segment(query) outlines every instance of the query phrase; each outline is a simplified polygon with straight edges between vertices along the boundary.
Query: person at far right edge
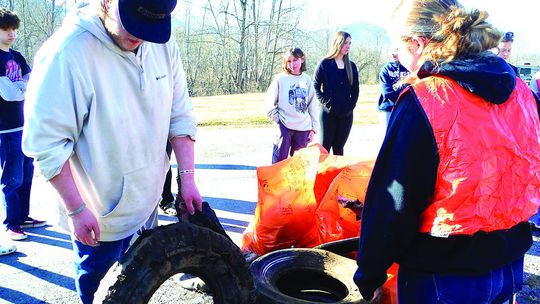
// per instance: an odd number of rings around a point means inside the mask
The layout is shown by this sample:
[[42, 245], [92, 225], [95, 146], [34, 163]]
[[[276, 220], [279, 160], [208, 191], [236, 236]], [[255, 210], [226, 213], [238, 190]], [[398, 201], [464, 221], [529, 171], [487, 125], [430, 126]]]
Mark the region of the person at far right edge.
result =
[[[530, 82], [529, 86], [531, 90], [536, 96], [538, 99], [540, 96], [540, 71], [537, 71], [533, 76]], [[533, 229], [540, 230], [540, 208], [539, 206], [538, 212], [532, 216], [529, 220], [533, 228]]]
[[449, 303], [512, 303], [523, 282], [524, 255], [532, 244], [531, 226], [526, 221], [537, 211], [540, 200], [540, 124], [538, 102], [525, 84], [505, 61], [488, 50], [496, 46], [502, 34], [486, 22], [488, 13], [477, 10], [467, 11], [455, 0], [402, 0], [392, 17], [393, 34], [397, 39], [400, 62], [412, 73], [405, 80], [410, 84], [399, 97], [391, 116], [386, 136], [376, 161], [368, 188], [363, 212], [357, 261], [358, 267], [354, 279], [363, 297], [368, 301], [384, 292], [379, 288], [387, 279], [386, 270], [395, 262], [399, 263], [398, 282], [398, 300], [400, 304]]

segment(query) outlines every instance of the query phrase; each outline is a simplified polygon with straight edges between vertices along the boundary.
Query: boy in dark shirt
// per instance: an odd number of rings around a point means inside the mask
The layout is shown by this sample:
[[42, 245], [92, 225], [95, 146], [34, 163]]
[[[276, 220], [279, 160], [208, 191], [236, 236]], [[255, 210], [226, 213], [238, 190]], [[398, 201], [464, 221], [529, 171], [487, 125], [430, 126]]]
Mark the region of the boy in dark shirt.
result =
[[22, 55], [9, 47], [15, 42], [20, 21], [17, 15], [4, 8], [0, 8], [0, 167], [0, 188], [2, 192], [2, 200], [6, 213], [4, 223], [8, 236], [13, 240], [18, 241], [28, 238], [21, 228], [32, 228], [44, 226], [46, 222], [33, 219], [29, 216], [29, 202], [34, 168], [31, 159], [24, 155], [21, 148], [22, 130], [24, 122], [23, 113], [24, 96], [31, 69]]
[[381, 94], [378, 103], [378, 109], [381, 111], [386, 112], [386, 124], [388, 124], [389, 118], [394, 105], [401, 92], [405, 86], [399, 84], [399, 81], [409, 74], [408, 70], [400, 64], [397, 52], [395, 49], [392, 53], [393, 60], [389, 61], [381, 70], [379, 74], [379, 78], [381, 89]]

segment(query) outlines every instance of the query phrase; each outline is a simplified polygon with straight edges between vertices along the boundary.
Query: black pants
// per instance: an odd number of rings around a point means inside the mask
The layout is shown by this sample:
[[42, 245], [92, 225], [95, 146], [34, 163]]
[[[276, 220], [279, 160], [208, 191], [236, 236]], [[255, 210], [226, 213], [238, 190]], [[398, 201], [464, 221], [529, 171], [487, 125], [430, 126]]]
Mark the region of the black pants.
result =
[[353, 119], [353, 113], [343, 116], [333, 116], [326, 112], [322, 111], [321, 118], [321, 143], [326, 150], [331, 154], [331, 149], [334, 155], [343, 155], [344, 151], [344, 147], [350, 133], [352, 127]]
[[[174, 197], [171, 191], [172, 173], [171, 167], [169, 167], [164, 184], [162, 195], [162, 201], [160, 202], [160, 206], [163, 207], [174, 201]], [[167, 144], [166, 151], [169, 158], [170, 159], [172, 152], [172, 147], [170, 143], [168, 142]]]

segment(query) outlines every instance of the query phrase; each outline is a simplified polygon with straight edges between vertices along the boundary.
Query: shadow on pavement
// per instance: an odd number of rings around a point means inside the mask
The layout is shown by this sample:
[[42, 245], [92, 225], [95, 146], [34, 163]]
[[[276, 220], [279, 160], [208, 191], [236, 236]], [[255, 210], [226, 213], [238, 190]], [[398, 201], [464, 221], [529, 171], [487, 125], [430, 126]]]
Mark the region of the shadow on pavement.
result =
[[45, 228], [35, 228], [26, 232], [31, 237], [31, 241], [53, 246], [60, 247], [70, 250], [72, 249], [71, 239], [69, 235], [61, 232], [48, 230], [44, 227]]
[[29, 236], [31, 236], [31, 241], [36, 242], [43, 244], [59, 247], [70, 250], [73, 248], [70, 240], [60, 240], [48, 237], [45, 237], [41, 236], [41, 233], [28, 233]]
[[[69, 234], [64, 233], [47, 229], [47, 227], [43, 227], [45, 228], [38, 228], [30, 231], [34, 232], [38, 232], [41, 235], [56, 239], [63, 240], [68, 242], [71, 243], [71, 239], [69, 235]], [[47, 226], [50, 227], [52, 226]]]
[[208, 197], [203, 197], [203, 201], [204, 200], [208, 201], [210, 205], [214, 210], [218, 210], [230, 212], [250, 215], [254, 214], [257, 203], [248, 201], [236, 200], [224, 198]]
[[[28, 265], [20, 262], [18, 259], [12, 259], [5, 264], [15, 268], [16, 268], [40, 279], [67, 289], [75, 291], [75, 284], [73, 278], [66, 276], [37, 267]], [[29, 303], [32, 301], [15, 301], [12, 303]], [[0, 299], [4, 299], [4, 297], [0, 296]], [[0, 290], [0, 295], [3, 293]], [[1, 259], [0, 262], [4, 262]]]
[[227, 218], [223, 218], [219, 217], [219, 220], [224, 229], [228, 232], [243, 233], [244, 231], [247, 227], [249, 223], [249, 222], [231, 219]]
[[[207, 169], [228, 170], [256, 170], [256, 166], [239, 165], [231, 164], [195, 164], [195, 169]], [[171, 168], [177, 168], [177, 164], [171, 164]]]
[[256, 166], [239, 165], [229, 164], [196, 164], [195, 167], [197, 169], [209, 169], [228, 170], [256, 170]]
[[5, 288], [0, 286], [0, 299], [3, 301], [7, 301], [7, 303], [42, 303], [44, 302], [40, 300], [31, 296], [13, 289]]

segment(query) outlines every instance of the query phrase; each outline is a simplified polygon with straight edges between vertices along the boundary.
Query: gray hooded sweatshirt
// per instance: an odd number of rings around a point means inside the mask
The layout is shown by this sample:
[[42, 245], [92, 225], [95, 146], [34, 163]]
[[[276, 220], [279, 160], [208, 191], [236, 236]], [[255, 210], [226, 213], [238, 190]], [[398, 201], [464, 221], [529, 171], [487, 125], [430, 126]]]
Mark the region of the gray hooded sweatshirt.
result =
[[169, 162], [165, 149], [168, 138], [179, 136], [195, 137], [196, 127], [188, 94], [185, 75], [176, 43], [172, 41], [162, 44], [144, 42], [138, 49], [137, 53], [123, 51], [117, 47], [108, 35], [93, 8], [86, 7], [67, 16], [59, 30], [44, 44], [35, 57], [34, 68], [28, 87], [25, 106], [26, 123], [23, 130], [23, 152], [34, 159], [36, 167], [48, 181], [59, 173], [64, 163], [69, 160], [75, 182], [84, 201], [97, 217], [101, 232], [101, 241], [112, 241], [122, 239], [134, 233], [143, 225], [158, 203]]

